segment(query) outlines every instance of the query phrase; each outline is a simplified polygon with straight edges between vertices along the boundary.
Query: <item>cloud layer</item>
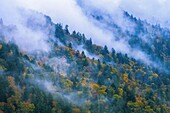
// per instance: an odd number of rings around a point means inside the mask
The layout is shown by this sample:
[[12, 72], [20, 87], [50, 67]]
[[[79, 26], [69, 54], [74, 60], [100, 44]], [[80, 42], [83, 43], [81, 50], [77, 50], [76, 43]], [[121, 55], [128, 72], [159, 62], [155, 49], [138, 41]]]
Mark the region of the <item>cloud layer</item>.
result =
[[[80, 32], [85, 34], [88, 38], [92, 37], [93, 42], [100, 45], [106, 45], [110, 48], [114, 47], [116, 50], [121, 52], [130, 54], [130, 56], [134, 56], [134, 54], [137, 59], [144, 59], [140, 56], [146, 56], [141, 51], [135, 50], [131, 50], [126, 42], [122, 40], [118, 42], [114, 41], [114, 34], [107, 30], [102, 28], [93, 22], [83, 11], [84, 9], [80, 6], [86, 7], [86, 10], [91, 11], [100, 11], [106, 14], [110, 14], [111, 16], [116, 17], [115, 15], [119, 14], [119, 10], [124, 10], [129, 12], [138, 18], [145, 19], [149, 22], [154, 24], [158, 22], [163, 26], [165, 25], [165, 22], [169, 20], [170, 16], [168, 16], [168, 12], [170, 12], [168, 7], [170, 2], [166, 0], [144, 0], [140, 1], [132, 0], [125, 1], [125, 0], [85, 0], [87, 1], [79, 0], [29, 0], [25, 1], [19, 0], [6, 0], [4, 1], [0, 1], [0, 18], [3, 18], [5, 24], [13, 24], [20, 23], [21, 19], [19, 14], [18, 16], [17, 8], [22, 8], [34, 10], [50, 16], [55, 23], [59, 23], [68, 24], [71, 31], [76, 30]], [[120, 18], [116, 18], [117, 22], [121, 23], [123, 22]], [[39, 37], [38, 40], [41, 40], [41, 36], [42, 37], [44, 37], [42, 33], [41, 35], [36, 35]], [[25, 32], [20, 32], [24, 34], [28, 31], [23, 31]], [[146, 63], [149, 59], [145, 59]], [[46, 47], [43, 43], [44, 47]], [[121, 15], [118, 16], [121, 17]], [[30, 42], [32, 41], [31, 39]]]
[[139, 18], [145, 19], [150, 22], [154, 24], [159, 22], [163, 25], [168, 25], [164, 23], [170, 19], [170, 16], [168, 15], [170, 11], [169, 7], [170, 1], [166, 0], [142, 0], [138, 1], [134, 0], [95, 0], [85, 0], [87, 1], [79, 0], [29, 0], [25, 1], [19, 0], [7, 0], [3, 1], [0, 1], [1, 5], [0, 11], [2, 17], [6, 17], [6, 20], [9, 15], [8, 13], [14, 13], [13, 10], [9, 10], [15, 7], [20, 7], [32, 9], [41, 12], [50, 16], [51, 16], [54, 22], [59, 22], [70, 25], [71, 29], [76, 29], [80, 31], [84, 31], [82, 29], [83, 25], [85, 26], [88, 22], [87, 23], [88, 19], [83, 15], [81, 7], [79, 7], [78, 3], [83, 2], [87, 5], [94, 7], [101, 10], [105, 12], [112, 13], [116, 12], [118, 8], [129, 12], [135, 16]]

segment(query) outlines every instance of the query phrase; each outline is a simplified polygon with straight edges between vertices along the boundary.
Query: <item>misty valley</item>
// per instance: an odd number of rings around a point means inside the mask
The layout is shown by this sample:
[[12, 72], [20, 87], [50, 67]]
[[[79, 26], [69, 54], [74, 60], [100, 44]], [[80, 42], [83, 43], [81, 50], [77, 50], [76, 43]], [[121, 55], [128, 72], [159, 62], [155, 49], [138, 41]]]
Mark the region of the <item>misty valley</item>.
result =
[[[98, 33], [103, 38], [99, 38], [90, 37], [75, 29], [69, 29], [69, 25], [65, 25], [68, 23], [55, 23], [51, 17], [41, 13], [31, 10], [27, 10], [19, 9], [19, 21], [14, 20], [13, 24], [8, 24], [4, 22], [3, 17], [0, 21], [0, 113], [170, 113], [170, 29], [162, 27], [158, 24], [152, 24], [145, 20], [140, 19], [125, 11], [122, 11], [119, 21], [110, 15], [95, 10], [90, 12], [85, 12], [98, 28], [84, 28], [85, 29], [91, 29], [92, 34]], [[94, 32], [96, 29], [100, 32]]]

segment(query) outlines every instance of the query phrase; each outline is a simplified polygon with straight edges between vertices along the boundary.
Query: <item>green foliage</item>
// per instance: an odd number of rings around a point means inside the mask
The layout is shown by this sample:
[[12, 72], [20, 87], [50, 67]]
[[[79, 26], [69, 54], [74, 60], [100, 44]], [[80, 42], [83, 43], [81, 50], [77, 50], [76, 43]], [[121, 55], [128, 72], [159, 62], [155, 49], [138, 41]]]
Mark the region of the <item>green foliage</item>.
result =
[[[40, 113], [45, 113], [49, 112], [58, 113], [97, 113], [103, 112], [110, 113], [119, 112], [124, 113], [129, 112], [150, 113], [155, 112], [160, 113], [169, 112], [170, 92], [170, 79], [167, 73], [159, 71], [151, 66], [145, 66], [142, 62], [129, 58], [127, 54], [117, 53], [113, 48], [110, 53], [107, 46], [102, 47], [92, 43], [92, 39], [86, 39], [84, 35], [74, 31], [70, 35], [67, 25], [64, 30], [61, 24], [55, 24], [55, 38], [63, 44], [61, 45], [56, 42], [50, 41], [48, 42], [53, 45], [52, 50], [48, 55], [40, 52], [41, 57], [36, 56], [38, 53], [34, 56], [29, 55], [20, 51], [18, 47], [13, 43], [7, 43], [3, 41], [0, 42], [0, 72], [0, 91], [0, 111], [6, 112], [27, 113], [31, 112]], [[151, 40], [152, 44], [153, 44], [151, 48], [147, 43], [143, 43], [139, 37], [134, 36], [128, 43], [135, 47], [138, 41], [140, 46], [146, 51], [152, 55], [154, 55], [163, 61], [165, 66], [169, 66], [169, 53], [170, 49], [168, 45], [170, 40], [165, 41], [164, 38], [158, 37]], [[84, 51], [80, 52], [74, 50], [74, 47], [81, 45], [90, 55], [97, 56], [97, 58], [91, 59], [86, 55]], [[48, 87], [40, 85], [36, 82], [36, 79], [51, 81], [52, 86]], [[57, 65], [56, 63], [60, 62], [64, 57], [69, 65], [67, 70], [65, 71], [66, 66], [63, 69], [62, 64]], [[58, 62], [56, 62], [51, 66], [47, 61], [52, 58], [61, 58]], [[72, 94], [71, 101], [67, 99]], [[136, 30], [138, 33], [140, 30]]]

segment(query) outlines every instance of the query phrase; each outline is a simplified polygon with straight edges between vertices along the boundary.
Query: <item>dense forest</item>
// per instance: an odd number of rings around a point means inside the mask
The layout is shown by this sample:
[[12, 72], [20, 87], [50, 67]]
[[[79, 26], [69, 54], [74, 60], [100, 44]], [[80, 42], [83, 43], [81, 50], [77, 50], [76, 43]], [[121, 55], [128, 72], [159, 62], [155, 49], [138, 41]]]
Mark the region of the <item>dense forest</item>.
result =
[[[15, 28], [4, 25], [1, 19], [0, 24], [0, 113], [50, 113], [48, 112], [57, 113], [169, 113], [170, 111], [170, 62], [170, 30], [162, 28], [158, 25], [151, 25], [145, 21], [139, 20], [125, 12], [124, 16], [135, 24], [136, 24], [135, 32], [131, 33], [127, 31], [123, 31], [114, 23], [110, 24], [111, 29], [117, 29], [118, 37], [119, 38], [129, 37], [128, 42], [131, 47], [140, 49], [150, 56], [149, 59], [159, 64], [158, 66], [154, 66], [151, 64], [147, 64], [128, 55], [118, 52], [113, 48], [108, 48], [107, 45], [101, 46], [95, 44], [92, 39], [77, 31], [70, 32], [67, 25], [63, 27], [60, 23], [57, 24], [53, 23], [50, 17], [46, 16], [45, 15], [46, 23], [41, 25], [37, 24], [33, 17], [28, 18], [27, 26], [31, 28], [45, 30], [49, 37], [46, 41], [50, 46], [50, 52], [36, 51], [30, 54], [18, 47], [14, 40], [6, 41], [7, 36], [3, 33], [8, 30], [8, 33], [15, 31]], [[105, 21], [104, 18], [92, 15], [99, 21]], [[144, 41], [141, 34], [145, 34], [148, 42]]]

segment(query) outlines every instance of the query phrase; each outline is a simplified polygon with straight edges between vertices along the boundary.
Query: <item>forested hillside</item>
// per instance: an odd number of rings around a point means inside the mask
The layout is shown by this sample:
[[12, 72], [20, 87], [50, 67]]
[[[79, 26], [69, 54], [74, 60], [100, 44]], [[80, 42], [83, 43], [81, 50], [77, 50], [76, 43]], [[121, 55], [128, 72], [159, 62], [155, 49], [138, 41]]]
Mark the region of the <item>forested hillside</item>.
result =
[[[36, 31], [38, 29], [44, 32], [48, 35], [46, 42], [50, 47], [49, 51], [36, 50], [30, 53], [22, 49], [16, 43], [15, 38], [11, 40], [8, 40], [8, 36], [13, 35], [18, 29], [14, 26], [8, 26], [3, 24], [2, 19], [0, 23], [0, 112], [9, 113], [50, 113], [48, 112], [57, 113], [134, 113], [170, 113], [170, 71], [169, 73], [170, 65], [170, 39], [169, 35], [170, 31], [159, 26], [153, 25], [131, 16], [127, 12], [123, 15], [136, 25], [135, 32], [131, 33], [127, 31], [122, 31], [115, 23], [111, 24], [110, 29], [116, 29], [118, 34], [117, 37], [119, 39], [128, 37], [128, 42], [131, 48], [136, 48], [141, 50], [148, 55], [150, 60], [155, 62], [146, 64], [132, 56], [117, 51], [113, 48], [109, 48], [106, 44], [104, 47], [95, 44], [92, 39], [77, 31], [70, 32], [68, 29], [68, 25], [64, 26], [59, 23], [57, 24], [53, 23], [50, 17], [46, 16], [43, 24], [41, 24], [32, 16], [29, 17], [26, 22], [28, 27]], [[93, 15], [93, 18], [98, 19], [95, 21], [106, 21], [101, 17], [97, 17]], [[142, 38], [142, 34], [146, 34], [145, 39]]]

